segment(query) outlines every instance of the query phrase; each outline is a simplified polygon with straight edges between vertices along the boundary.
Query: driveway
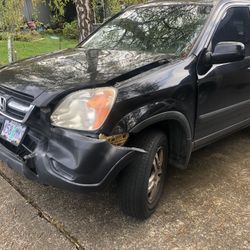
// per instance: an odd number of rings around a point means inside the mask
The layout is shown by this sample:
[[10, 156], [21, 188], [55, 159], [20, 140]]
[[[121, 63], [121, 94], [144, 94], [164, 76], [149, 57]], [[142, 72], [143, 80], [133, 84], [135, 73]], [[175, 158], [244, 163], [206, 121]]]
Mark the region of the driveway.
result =
[[137, 249], [250, 249], [250, 129], [247, 129], [194, 153], [188, 170], [184, 171], [171, 169], [162, 201], [157, 211], [149, 220], [141, 222], [125, 216], [120, 211], [118, 206], [114, 187], [104, 192], [96, 194], [79, 194], [63, 191], [50, 187], [45, 187], [29, 181], [18, 175], [3, 164], [0, 169], [0, 249]]

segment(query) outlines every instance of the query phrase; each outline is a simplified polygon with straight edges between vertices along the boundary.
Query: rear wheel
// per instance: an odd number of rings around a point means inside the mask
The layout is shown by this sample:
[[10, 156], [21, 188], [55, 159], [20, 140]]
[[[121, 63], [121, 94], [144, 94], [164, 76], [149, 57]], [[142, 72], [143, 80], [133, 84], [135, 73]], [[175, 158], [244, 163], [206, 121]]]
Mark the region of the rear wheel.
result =
[[138, 154], [131, 164], [126, 168], [122, 174], [120, 181], [119, 195], [121, 207], [125, 214], [141, 219], [146, 219], [154, 212], [159, 202], [163, 190], [166, 173], [168, 147], [166, 135], [163, 132], [155, 130], [148, 130], [141, 134], [133, 140], [132, 145], [133, 146], [144, 149], [147, 153]]

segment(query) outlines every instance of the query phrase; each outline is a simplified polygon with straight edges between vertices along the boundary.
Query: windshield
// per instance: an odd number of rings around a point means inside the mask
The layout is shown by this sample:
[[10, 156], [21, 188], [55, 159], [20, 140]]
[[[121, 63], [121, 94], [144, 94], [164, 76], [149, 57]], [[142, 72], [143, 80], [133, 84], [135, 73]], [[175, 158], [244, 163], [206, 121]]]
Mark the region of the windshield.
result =
[[189, 4], [185, 5], [163, 5], [140, 7], [129, 9], [119, 15], [115, 18], [108, 22], [85, 42], [81, 46], [86, 49], [124, 50], [141, 51], [146, 52], [172, 54], [179, 56], [183, 53], [187, 53], [192, 47], [203, 26], [211, 11], [212, 6], [201, 4]]

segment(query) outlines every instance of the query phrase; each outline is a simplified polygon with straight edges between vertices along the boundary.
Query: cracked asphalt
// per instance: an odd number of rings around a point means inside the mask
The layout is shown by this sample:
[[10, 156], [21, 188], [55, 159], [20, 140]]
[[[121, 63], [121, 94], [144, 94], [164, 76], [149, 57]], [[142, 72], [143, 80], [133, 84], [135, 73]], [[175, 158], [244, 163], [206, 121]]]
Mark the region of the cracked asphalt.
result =
[[143, 222], [124, 216], [118, 208], [115, 187], [99, 194], [81, 194], [71, 193], [50, 187], [46, 187], [29, 181], [15, 173], [4, 164], [0, 165], [0, 249], [250, 249], [250, 129], [247, 129], [224, 139], [193, 154], [188, 170], [184, 171], [171, 169], [168, 177], [162, 202], [154, 215], [148, 220]]

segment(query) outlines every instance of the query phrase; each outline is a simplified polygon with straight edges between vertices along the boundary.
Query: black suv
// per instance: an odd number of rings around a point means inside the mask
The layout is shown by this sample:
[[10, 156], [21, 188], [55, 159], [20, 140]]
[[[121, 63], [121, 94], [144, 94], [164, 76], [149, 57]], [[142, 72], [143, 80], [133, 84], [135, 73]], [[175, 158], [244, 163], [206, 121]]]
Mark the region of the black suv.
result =
[[43, 184], [79, 191], [96, 191], [102, 189], [114, 180], [118, 180], [118, 187], [121, 206], [126, 214], [139, 218], [147, 218], [154, 212], [163, 190], [167, 166], [171, 165], [183, 169], [187, 167], [192, 152], [228, 134], [248, 126], [250, 122], [250, 0], [227, 0], [219, 2], [215, 7], [212, 3], [196, 2], [190, 3], [157, 1], [128, 8], [111, 19], [75, 48], [22, 61], [0, 68], [0, 159], [7, 162], [9, 166], [31, 179], [36, 180]]

